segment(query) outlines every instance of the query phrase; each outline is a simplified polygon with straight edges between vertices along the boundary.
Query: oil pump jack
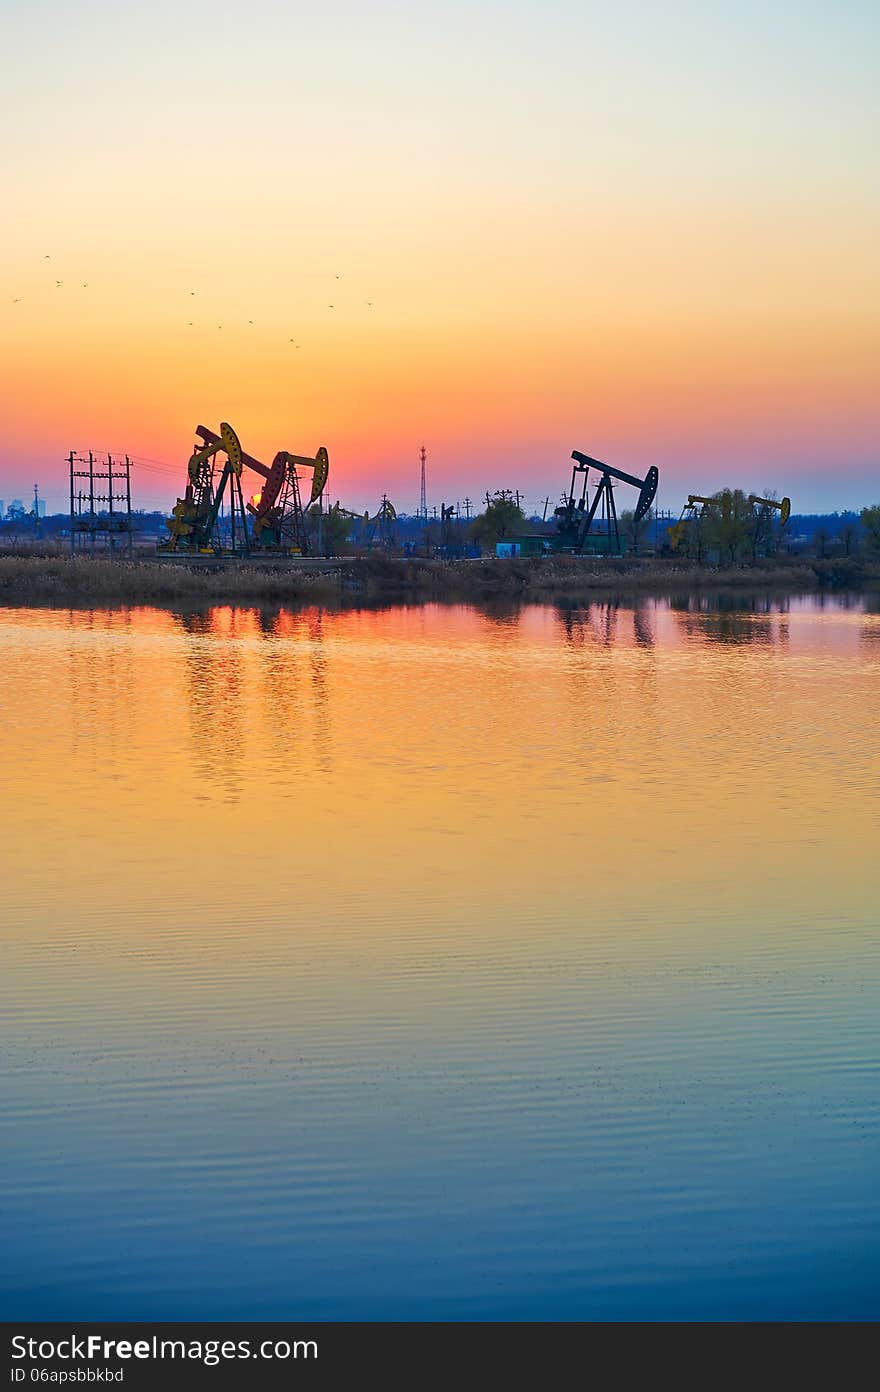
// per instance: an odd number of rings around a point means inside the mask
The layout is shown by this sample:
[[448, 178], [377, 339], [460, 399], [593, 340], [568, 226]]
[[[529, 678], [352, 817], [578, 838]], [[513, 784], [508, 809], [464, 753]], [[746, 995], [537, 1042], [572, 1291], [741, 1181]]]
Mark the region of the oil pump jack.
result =
[[371, 529], [368, 533], [368, 545], [372, 542], [377, 530], [380, 544], [384, 546], [391, 546], [395, 544], [395, 528], [397, 521], [397, 513], [395, 507], [387, 495], [383, 494], [380, 504], [370, 523]]
[[[228, 487], [232, 549], [248, 550], [248, 533], [241, 481], [243, 455], [237, 435], [228, 422], [222, 422], [219, 435], [199, 427], [196, 433], [202, 437], [203, 443], [194, 450], [188, 462], [188, 474], [184, 497], [178, 498], [171, 517], [165, 524], [170, 534], [166, 547], [172, 550], [182, 549], [203, 552], [214, 552], [217, 541], [216, 533], [221, 506]], [[225, 462], [218, 480], [216, 476], [217, 454], [226, 454]]]
[[[779, 500], [750, 494], [748, 500], [755, 510], [755, 546], [757, 551], [760, 547], [768, 548], [771, 552], [776, 550], [791, 513], [791, 502], [788, 495]], [[778, 513], [779, 523], [779, 533], [775, 539], [772, 516], [774, 511]]]
[[784, 527], [787, 523], [791, 514], [791, 500], [787, 495], [780, 500], [760, 497], [751, 493], [748, 500], [755, 508], [769, 512], [773, 509], [779, 513], [779, 526]]
[[[720, 510], [721, 518], [725, 523], [729, 521], [733, 504], [733, 495], [728, 488], [713, 497], [689, 494], [677, 522], [668, 529], [669, 542], [673, 551], [678, 551], [684, 542], [691, 524], [713, 510]], [[791, 498], [785, 497], [780, 500], [765, 498], [752, 494], [747, 498], [754, 511], [755, 527], [754, 534], [756, 547], [771, 545], [773, 541], [772, 512], [777, 512], [779, 516], [779, 530], [783, 530], [789, 519], [791, 511]]]
[[[637, 489], [640, 495], [634, 512], [634, 522], [640, 522], [647, 513], [656, 495], [659, 479], [659, 472], [656, 466], [651, 466], [644, 480], [574, 450], [571, 457], [574, 461], [569, 491], [554, 514], [558, 533], [557, 548], [582, 553], [596, 515], [601, 506], [601, 515], [606, 524], [607, 544], [609, 555], [613, 550], [620, 554], [621, 546], [612, 480], [621, 481]], [[590, 468], [600, 474], [592, 502], [588, 502], [587, 491]], [[578, 475], [582, 476], [580, 496], [576, 497]]]
[[[329, 476], [329, 458], [326, 447], [320, 446], [314, 457], [295, 455], [286, 451], [278, 451], [270, 467], [242, 451], [241, 462], [265, 480], [261, 493], [255, 494], [247, 506], [247, 512], [252, 519], [253, 539], [256, 546], [287, 550], [307, 555], [308, 543], [304, 521], [305, 512], [321, 497]], [[302, 466], [313, 471], [309, 501], [303, 508], [301, 501], [298, 472]], [[209, 443], [218, 438], [205, 427], [199, 426], [196, 433]]]
[[[296, 455], [280, 450], [269, 467], [243, 451], [233, 428], [224, 422], [219, 434], [200, 424], [195, 432], [202, 442], [195, 450], [188, 464], [188, 479], [184, 499], [179, 499], [166, 525], [171, 535], [167, 547], [172, 550], [196, 550], [209, 553], [219, 550], [218, 520], [223, 499], [228, 486], [230, 499], [231, 550], [250, 552], [249, 517], [251, 522], [253, 544], [261, 548], [286, 549], [295, 554], [306, 554], [309, 546], [303, 516], [324, 491], [330, 470], [327, 450], [321, 446], [314, 457]], [[245, 504], [241, 482], [243, 466], [251, 469], [265, 480], [262, 491]], [[310, 499], [303, 509], [300, 495], [298, 469], [302, 466], [313, 470]], [[219, 453], [226, 453], [226, 462], [218, 482], [215, 478], [215, 460]]]
[[[666, 530], [672, 550], [678, 550], [684, 541], [690, 523], [703, 514], [707, 508], [713, 505], [713, 499], [702, 495], [689, 494], [677, 522]], [[726, 506], [729, 511], [729, 498], [722, 498], [722, 506]], [[700, 513], [696, 511], [700, 504]]]
[[362, 514], [343, 507], [339, 501], [333, 504], [331, 511], [336, 515], [349, 519], [353, 524], [357, 524], [356, 534], [354, 539], [358, 544], [371, 548], [378, 534], [379, 543], [384, 546], [394, 545], [394, 527], [397, 521], [397, 512], [391, 500], [384, 493], [377, 510], [372, 516], [367, 509]]

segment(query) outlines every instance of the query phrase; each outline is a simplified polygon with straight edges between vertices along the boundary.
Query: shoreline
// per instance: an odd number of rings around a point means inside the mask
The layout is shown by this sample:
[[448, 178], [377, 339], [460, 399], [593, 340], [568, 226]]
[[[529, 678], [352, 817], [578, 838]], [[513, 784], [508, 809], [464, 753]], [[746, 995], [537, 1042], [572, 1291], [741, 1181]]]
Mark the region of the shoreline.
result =
[[577, 604], [600, 600], [718, 595], [778, 598], [824, 592], [880, 593], [880, 561], [783, 559], [759, 562], [752, 566], [711, 567], [676, 560], [563, 556], [531, 559], [436, 560], [382, 555], [296, 560], [188, 558], [157, 559], [28, 555], [0, 555], [0, 605], [8, 607], [110, 607], [153, 604], [194, 606], [224, 603], [247, 605], [329, 605], [343, 607], [389, 603], [484, 603], [489, 602]]

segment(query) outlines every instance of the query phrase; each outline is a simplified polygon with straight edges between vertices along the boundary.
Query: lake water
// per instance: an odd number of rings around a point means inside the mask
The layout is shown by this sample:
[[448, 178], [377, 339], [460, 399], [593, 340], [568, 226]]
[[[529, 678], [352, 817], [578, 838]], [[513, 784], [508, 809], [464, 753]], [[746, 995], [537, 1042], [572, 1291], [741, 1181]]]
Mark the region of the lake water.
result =
[[0, 761], [6, 793], [2, 848], [1, 1307], [7, 1318], [303, 1318], [880, 1317], [880, 933], [878, 929], [880, 617], [857, 602], [798, 601], [740, 609], [596, 606], [566, 613], [544, 606], [500, 614], [434, 606], [370, 612], [0, 611]]

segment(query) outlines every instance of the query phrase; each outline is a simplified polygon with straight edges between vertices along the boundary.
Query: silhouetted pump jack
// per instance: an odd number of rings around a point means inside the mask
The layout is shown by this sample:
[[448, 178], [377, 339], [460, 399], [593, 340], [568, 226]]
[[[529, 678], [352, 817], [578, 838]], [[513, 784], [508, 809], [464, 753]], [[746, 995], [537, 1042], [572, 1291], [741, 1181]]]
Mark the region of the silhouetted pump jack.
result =
[[[565, 549], [579, 553], [583, 551], [594, 520], [601, 507], [601, 516], [606, 525], [608, 551], [620, 553], [621, 546], [612, 480], [621, 481], [637, 489], [640, 495], [634, 512], [634, 520], [637, 524], [647, 513], [656, 495], [659, 479], [659, 472], [656, 466], [652, 466], [643, 480], [575, 450], [571, 456], [574, 462], [569, 493], [554, 514], [559, 535], [559, 544]], [[587, 487], [590, 469], [596, 470], [600, 475], [592, 502], [587, 501]], [[575, 498], [578, 475], [583, 475], [579, 498]]]

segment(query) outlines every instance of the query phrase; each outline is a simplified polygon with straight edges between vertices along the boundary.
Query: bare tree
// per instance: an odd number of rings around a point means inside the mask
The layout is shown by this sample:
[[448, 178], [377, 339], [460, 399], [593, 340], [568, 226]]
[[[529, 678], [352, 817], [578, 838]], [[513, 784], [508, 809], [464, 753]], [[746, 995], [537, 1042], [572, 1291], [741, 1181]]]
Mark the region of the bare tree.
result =
[[653, 521], [653, 510], [649, 509], [645, 515], [637, 520], [634, 510], [623, 510], [619, 517], [619, 529], [629, 548], [634, 554], [638, 555], [643, 541]]

